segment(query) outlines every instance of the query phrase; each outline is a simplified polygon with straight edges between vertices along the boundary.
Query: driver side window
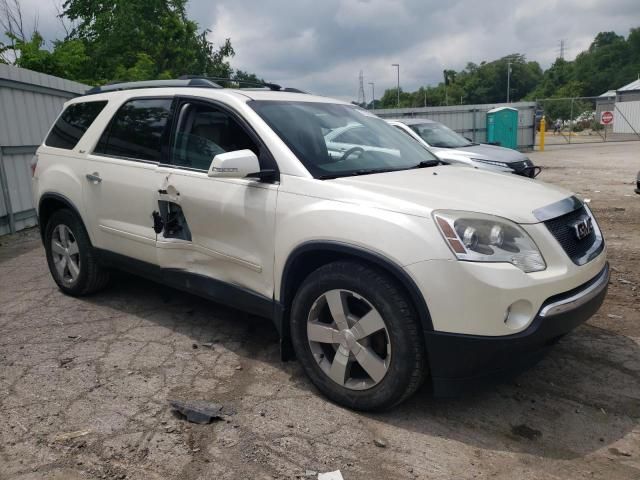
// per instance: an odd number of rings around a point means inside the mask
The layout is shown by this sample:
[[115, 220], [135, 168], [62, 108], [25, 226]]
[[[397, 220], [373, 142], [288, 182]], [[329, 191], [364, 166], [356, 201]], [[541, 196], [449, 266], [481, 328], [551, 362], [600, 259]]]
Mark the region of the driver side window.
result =
[[242, 127], [227, 113], [211, 105], [194, 102], [182, 104], [179, 109], [177, 130], [172, 142], [171, 161], [173, 165], [203, 170], [208, 170], [213, 159], [217, 154], [244, 149], [250, 149], [259, 157], [259, 149]]

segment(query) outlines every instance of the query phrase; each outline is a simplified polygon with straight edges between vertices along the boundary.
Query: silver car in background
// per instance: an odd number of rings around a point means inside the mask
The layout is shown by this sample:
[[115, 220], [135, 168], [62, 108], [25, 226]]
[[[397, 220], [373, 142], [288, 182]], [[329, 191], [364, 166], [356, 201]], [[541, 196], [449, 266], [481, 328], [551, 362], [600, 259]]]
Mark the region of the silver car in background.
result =
[[409, 135], [429, 150], [441, 160], [447, 163], [456, 164], [465, 164], [473, 167], [511, 173], [533, 178], [540, 172], [540, 167], [536, 167], [530, 159], [523, 154], [515, 150], [494, 145], [475, 143], [464, 137], [442, 124], [428, 119], [408, 118], [406, 119], [390, 119], [386, 121]]

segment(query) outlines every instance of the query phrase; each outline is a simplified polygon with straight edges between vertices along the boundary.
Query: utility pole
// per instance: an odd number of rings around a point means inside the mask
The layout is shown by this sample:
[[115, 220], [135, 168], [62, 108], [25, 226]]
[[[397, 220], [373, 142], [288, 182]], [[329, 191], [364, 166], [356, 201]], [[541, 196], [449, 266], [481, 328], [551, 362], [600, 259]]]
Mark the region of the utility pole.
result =
[[425, 88], [424, 90], [424, 106], [426, 109], [427, 105], [427, 92]]
[[443, 72], [444, 80], [445, 100], [445, 105], [448, 105], [448, 92], [447, 88], [449, 83], [450, 77], [449, 79], [449, 74], [448, 70], [445, 69]]
[[507, 97], [506, 102], [509, 103], [510, 101], [510, 85], [511, 65], [511, 61], [508, 61], [507, 70]]
[[360, 70], [359, 75], [359, 81], [358, 100], [358, 104], [363, 105], [361, 104], [366, 104], [366, 100], [364, 90], [364, 81], [363, 72], [364, 71]]
[[400, 84], [399, 80], [400, 74], [399, 76], [400, 69], [400, 65], [398, 64], [392, 64], [392, 67], [396, 67], [397, 69], [397, 106], [399, 109], [400, 105]]
[[369, 85], [371, 85], [372, 91], [372, 110], [375, 110], [375, 83], [373, 82], [368, 82]]

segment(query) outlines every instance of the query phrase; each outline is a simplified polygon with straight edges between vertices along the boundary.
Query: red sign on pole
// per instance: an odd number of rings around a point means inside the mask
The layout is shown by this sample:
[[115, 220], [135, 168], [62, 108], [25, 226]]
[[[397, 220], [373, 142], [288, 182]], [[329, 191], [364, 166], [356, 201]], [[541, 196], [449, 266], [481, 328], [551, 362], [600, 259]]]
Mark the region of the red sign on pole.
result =
[[614, 117], [613, 113], [610, 111], [603, 111], [602, 113], [601, 111], [600, 123], [603, 125], [608, 125], [613, 123]]

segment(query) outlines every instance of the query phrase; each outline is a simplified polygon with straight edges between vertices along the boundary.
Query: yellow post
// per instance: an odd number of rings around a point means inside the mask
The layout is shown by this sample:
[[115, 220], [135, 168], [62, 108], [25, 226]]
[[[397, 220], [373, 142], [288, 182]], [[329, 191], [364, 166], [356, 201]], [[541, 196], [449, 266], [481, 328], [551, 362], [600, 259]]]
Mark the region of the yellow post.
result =
[[539, 132], [540, 136], [539, 149], [540, 151], [544, 151], [546, 126], [545, 116], [543, 115], [540, 121]]

